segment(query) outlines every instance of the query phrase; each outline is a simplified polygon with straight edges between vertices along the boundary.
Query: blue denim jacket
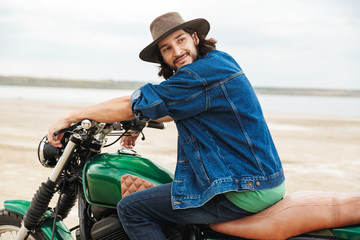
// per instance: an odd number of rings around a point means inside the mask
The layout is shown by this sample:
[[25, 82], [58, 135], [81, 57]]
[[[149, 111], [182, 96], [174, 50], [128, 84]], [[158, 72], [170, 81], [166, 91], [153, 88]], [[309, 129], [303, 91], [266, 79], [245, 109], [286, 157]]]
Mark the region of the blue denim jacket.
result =
[[273, 188], [281, 184], [284, 180], [282, 165], [265, 120], [259, 103], [254, 91], [247, 78], [238, 64], [230, 55], [214, 49], [207, 55], [188, 65], [182, 67], [167, 81], [162, 82], [158, 85], [146, 84], [132, 96], [132, 104], [134, 113], [139, 113], [151, 119], [157, 119], [168, 115], [174, 119], [178, 130], [178, 157], [174, 180], [172, 186], [172, 203], [174, 209], [180, 209], [201, 206], [214, 196], [225, 192], [234, 191], [260, 190]]

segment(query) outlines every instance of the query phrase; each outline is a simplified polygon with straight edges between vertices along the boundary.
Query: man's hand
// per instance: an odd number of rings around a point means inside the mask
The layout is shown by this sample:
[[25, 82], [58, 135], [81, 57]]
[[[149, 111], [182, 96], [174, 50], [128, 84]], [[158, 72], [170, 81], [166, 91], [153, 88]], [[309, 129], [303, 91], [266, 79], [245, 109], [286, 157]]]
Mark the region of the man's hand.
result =
[[130, 131], [126, 134], [128, 135], [123, 136], [120, 141], [120, 146], [124, 147], [125, 148], [133, 149], [134, 146], [137, 139], [140, 134], [140, 132], [138, 131]]
[[55, 147], [62, 147], [61, 140], [64, 134], [64, 133], [54, 136], [54, 134], [55, 132], [66, 128], [70, 126], [71, 122], [66, 121], [66, 117], [62, 117], [64, 118], [61, 118], [56, 122], [49, 127], [48, 138], [49, 143], [53, 145]]

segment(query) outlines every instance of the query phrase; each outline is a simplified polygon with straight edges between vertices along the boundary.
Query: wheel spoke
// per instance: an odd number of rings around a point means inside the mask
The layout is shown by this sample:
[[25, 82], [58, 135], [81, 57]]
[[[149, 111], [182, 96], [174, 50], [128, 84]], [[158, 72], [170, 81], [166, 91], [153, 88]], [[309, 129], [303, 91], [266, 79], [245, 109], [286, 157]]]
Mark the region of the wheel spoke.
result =
[[13, 226], [8, 226], [4, 225], [6, 226], [1, 226], [0, 229], [0, 240], [6, 240], [15, 239], [15, 238], [17, 231], [18, 228]]
[[[10, 225], [1, 225], [0, 228], [0, 240], [11, 240], [15, 239], [16, 236], [19, 229], [19, 227]], [[34, 240], [34, 238], [30, 236], [29, 235], [28, 240]]]

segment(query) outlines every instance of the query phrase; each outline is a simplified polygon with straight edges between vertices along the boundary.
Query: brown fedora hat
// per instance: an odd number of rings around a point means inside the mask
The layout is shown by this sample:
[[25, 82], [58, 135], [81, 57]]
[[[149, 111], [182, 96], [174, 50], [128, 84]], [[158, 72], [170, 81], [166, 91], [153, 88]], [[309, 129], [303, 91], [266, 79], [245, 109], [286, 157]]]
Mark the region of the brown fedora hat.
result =
[[158, 43], [170, 34], [180, 29], [189, 28], [193, 28], [197, 33], [201, 35], [206, 36], [210, 29], [210, 25], [208, 21], [202, 18], [200, 18], [185, 22], [179, 13], [175, 12], [170, 12], [156, 18], [150, 25], [150, 31], [152, 35], [153, 42], [146, 47], [141, 51], [139, 55], [140, 59], [148, 62], [159, 63], [157, 56], [158, 54]]

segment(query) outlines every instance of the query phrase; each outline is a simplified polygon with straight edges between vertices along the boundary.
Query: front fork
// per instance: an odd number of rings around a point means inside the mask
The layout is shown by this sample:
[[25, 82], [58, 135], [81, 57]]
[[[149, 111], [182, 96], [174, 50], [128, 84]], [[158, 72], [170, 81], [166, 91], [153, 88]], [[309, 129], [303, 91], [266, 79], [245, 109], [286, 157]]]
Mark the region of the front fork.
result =
[[30, 206], [25, 215], [21, 227], [16, 236], [15, 240], [25, 240], [28, 236], [31, 231], [35, 231], [39, 226], [42, 218], [45, 213], [52, 198], [54, 194], [57, 190], [57, 182], [64, 168], [68, 162], [77, 145], [81, 142], [81, 136], [78, 134], [73, 134], [70, 139], [64, 150], [64, 151], [47, 181], [46, 183], [42, 183], [32, 200]]

